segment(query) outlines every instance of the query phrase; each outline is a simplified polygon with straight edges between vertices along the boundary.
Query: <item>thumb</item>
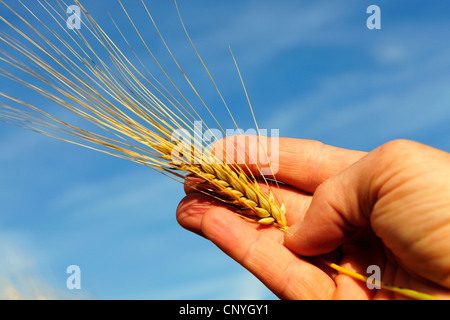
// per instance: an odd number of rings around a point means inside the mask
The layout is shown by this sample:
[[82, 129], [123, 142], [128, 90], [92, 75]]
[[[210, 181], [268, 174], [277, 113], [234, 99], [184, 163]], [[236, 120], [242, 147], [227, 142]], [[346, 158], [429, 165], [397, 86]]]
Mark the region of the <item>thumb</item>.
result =
[[305, 256], [314, 256], [329, 252], [337, 248], [358, 230], [369, 225], [381, 242], [409, 272], [450, 288], [448, 235], [450, 228], [449, 200], [450, 190], [447, 177], [450, 176], [450, 158], [448, 153], [431, 147], [410, 141], [394, 140], [383, 145], [370, 152], [351, 166], [325, 181], [316, 188], [310, 206], [305, 214], [303, 221], [290, 227], [285, 234], [285, 246], [298, 254]]
[[377, 170], [368, 170], [374, 162], [373, 157], [370, 153], [340, 173], [326, 180], [316, 188], [311, 204], [302, 221], [290, 227], [285, 234], [285, 245], [294, 252], [304, 256], [312, 256], [330, 252], [338, 247], [359, 229], [370, 224], [370, 215], [377, 196], [373, 183]]

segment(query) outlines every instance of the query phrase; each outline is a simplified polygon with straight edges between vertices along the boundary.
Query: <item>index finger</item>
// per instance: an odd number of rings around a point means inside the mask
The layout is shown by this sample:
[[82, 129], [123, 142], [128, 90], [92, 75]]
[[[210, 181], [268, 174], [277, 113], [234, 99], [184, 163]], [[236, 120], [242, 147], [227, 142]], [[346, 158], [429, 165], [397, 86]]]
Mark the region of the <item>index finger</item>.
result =
[[272, 178], [309, 193], [313, 193], [322, 182], [347, 168], [364, 156], [366, 152], [344, 149], [324, 144], [319, 141], [289, 138], [271, 138], [246, 135], [225, 137], [213, 145], [212, 150], [216, 157], [229, 163], [236, 163], [247, 172], [251, 172], [254, 176], [260, 176], [262, 169], [265, 177]]

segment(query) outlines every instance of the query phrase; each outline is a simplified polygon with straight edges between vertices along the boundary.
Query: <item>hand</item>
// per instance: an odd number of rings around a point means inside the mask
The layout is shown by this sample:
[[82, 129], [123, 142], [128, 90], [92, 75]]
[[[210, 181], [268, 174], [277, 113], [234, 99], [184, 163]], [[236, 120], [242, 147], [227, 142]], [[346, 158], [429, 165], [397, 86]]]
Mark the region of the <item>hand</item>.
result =
[[[442, 297], [450, 298], [450, 154], [409, 141], [392, 141], [368, 153], [342, 149], [324, 145], [319, 142], [284, 138], [279, 141], [279, 168], [275, 178], [287, 184], [280, 187], [287, 210], [287, 217], [290, 227], [286, 233], [271, 227], [264, 227], [241, 219], [220, 202], [195, 192], [186, 184], [187, 195], [181, 202], [177, 211], [177, 219], [182, 226], [207, 238], [260, 279], [264, 284], [278, 296], [285, 299], [347, 299], [404, 298], [400, 295], [383, 290], [369, 290], [365, 284], [342, 274], [334, 277], [327, 267], [299, 256], [314, 256], [327, 254], [327, 258], [348, 269], [364, 274], [368, 265], [378, 265], [382, 272], [382, 281]], [[252, 173], [258, 174], [257, 166], [249, 166]], [[250, 154], [255, 151], [244, 150]]]

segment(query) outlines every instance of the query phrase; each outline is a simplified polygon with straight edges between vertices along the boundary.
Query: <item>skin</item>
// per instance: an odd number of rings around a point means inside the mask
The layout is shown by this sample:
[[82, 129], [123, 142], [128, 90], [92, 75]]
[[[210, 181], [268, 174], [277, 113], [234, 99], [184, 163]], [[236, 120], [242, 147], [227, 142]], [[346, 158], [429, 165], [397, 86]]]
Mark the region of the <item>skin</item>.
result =
[[[238, 217], [230, 208], [216, 200], [195, 191], [190, 180], [184, 185], [187, 195], [180, 203], [177, 210], [177, 219], [181, 226], [208, 239], [261, 280], [269, 289], [282, 299], [405, 299], [402, 295], [383, 290], [368, 289], [365, 283], [335, 272], [320, 262], [316, 257], [322, 257], [353, 271], [370, 276], [366, 271], [369, 265], [377, 265], [381, 268], [382, 281], [448, 299], [450, 294], [450, 154], [412, 141], [398, 140], [389, 142], [368, 153], [329, 146], [316, 141], [284, 138], [280, 138], [276, 178], [284, 183], [274, 195], [285, 202], [287, 210], [288, 230], [284, 232], [273, 227], [265, 227]], [[221, 150], [223, 143], [234, 143], [237, 148], [251, 157], [256, 151], [228, 138], [215, 146], [215, 150]], [[242, 166], [258, 176], [257, 165]]]

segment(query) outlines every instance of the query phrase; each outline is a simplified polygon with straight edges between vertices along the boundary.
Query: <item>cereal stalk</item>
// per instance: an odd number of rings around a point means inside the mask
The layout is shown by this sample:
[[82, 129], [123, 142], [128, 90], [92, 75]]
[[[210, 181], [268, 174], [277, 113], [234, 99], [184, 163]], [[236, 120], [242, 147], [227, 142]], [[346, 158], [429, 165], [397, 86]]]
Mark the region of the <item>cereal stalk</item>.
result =
[[[0, 103], [0, 120], [14, 124], [58, 139], [89, 148], [145, 165], [183, 183], [187, 175], [193, 175], [203, 180], [195, 186], [199, 191], [234, 206], [240, 216], [264, 225], [272, 225], [284, 231], [287, 229], [285, 204], [277, 204], [270, 188], [268, 194], [262, 191], [256, 178], [235, 163], [220, 161], [205, 147], [191, 151], [191, 145], [178, 136], [174, 138], [173, 133], [178, 130], [183, 131], [190, 143], [203, 141], [195, 133], [195, 121], [202, 120], [196, 108], [192, 106], [165, 71], [144, 40], [139, 30], [119, 1], [126, 15], [148, 52], [164, 75], [167, 81], [181, 98], [176, 98], [149, 70], [136, 55], [141, 68], [131, 63], [129, 59], [88, 13], [77, 0], [76, 4], [80, 7], [86, 20], [82, 22], [83, 33], [78, 30], [68, 30], [65, 24], [67, 17], [47, 2], [43, 4], [37, 1], [48, 14], [45, 21], [38, 17], [22, 2], [24, 10], [30, 13], [29, 19], [24, 18], [2, 0], [0, 2], [30, 30], [25, 33], [1, 15], [0, 20], [15, 33], [15, 38], [0, 32], [1, 51], [0, 58], [9, 68], [0, 70], [0, 75], [45, 97], [54, 104], [84, 120], [93, 130], [87, 130], [59, 118], [41, 108], [0, 91], [0, 95], [21, 108]], [[170, 51], [143, 1], [144, 8], [173, 60], [188, 84], [218, 126], [223, 130]], [[429, 298], [421, 294], [408, 295], [411, 290], [385, 285], [386, 289], [401, 293], [416, 298]], [[355, 274], [335, 264], [327, 263], [327, 265], [356, 279], [364, 281], [364, 277]], [[227, 105], [204, 63], [198, 55], [228, 111]], [[55, 23], [61, 34], [47, 27], [47, 19]], [[51, 40], [38, 30], [37, 24], [52, 36]], [[117, 27], [125, 42], [129, 45], [121, 30]], [[102, 133], [93, 132], [100, 127]], [[198, 53], [188, 35], [194, 50]]]

